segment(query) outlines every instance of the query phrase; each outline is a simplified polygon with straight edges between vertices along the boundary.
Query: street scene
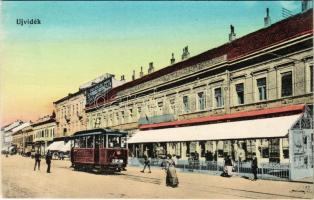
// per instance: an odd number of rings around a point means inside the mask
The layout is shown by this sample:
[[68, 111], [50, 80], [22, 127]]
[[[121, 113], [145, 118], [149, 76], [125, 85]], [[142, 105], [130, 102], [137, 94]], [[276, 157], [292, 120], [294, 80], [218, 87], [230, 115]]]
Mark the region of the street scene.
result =
[[313, 199], [314, 167], [314, 147], [313, 102], [314, 98], [313, 49], [313, 0], [297, 1], [185, 1], [181, 2], [165, 1], [112, 1], [78, 1], [38, 2], [8, 1], [0, 2], [3, 25], [0, 29], [0, 41], [5, 53], [0, 67], [0, 108], [1, 174], [2, 198], [116, 198], [231, 199], [245, 198], [278, 199]]
[[206, 174], [192, 173], [178, 173], [179, 181], [179, 188], [166, 187], [165, 172], [159, 167], [152, 168], [152, 173], [140, 173], [141, 168], [135, 167], [128, 167], [127, 171], [111, 175], [74, 171], [69, 161], [65, 160], [53, 160], [51, 174], [45, 172], [47, 165], [42, 161], [40, 171], [33, 171], [34, 163], [33, 159], [22, 157], [17, 155], [6, 158], [2, 155], [2, 187], [3, 197], [10, 198], [144, 198], [177, 198], [182, 199], [201, 198], [206, 199], [210, 198], [219, 199], [227, 198], [238, 199], [246, 198], [279, 199], [304, 198], [311, 199], [313, 196], [313, 184], [301, 183], [292, 183], [280, 181], [259, 180], [254, 182], [250, 180], [239, 177], [226, 178], [218, 176], [213, 176]]

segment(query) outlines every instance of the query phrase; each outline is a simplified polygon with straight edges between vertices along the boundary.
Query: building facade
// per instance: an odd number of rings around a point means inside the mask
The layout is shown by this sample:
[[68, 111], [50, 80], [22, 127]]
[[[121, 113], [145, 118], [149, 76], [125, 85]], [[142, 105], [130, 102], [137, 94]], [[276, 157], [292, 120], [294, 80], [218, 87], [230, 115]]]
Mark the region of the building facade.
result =
[[88, 121], [87, 128], [103, 127], [127, 130], [136, 130], [140, 125], [218, 115], [230, 114], [243, 111], [284, 106], [294, 104], [312, 104], [313, 90], [313, 49], [312, 14], [311, 10], [289, 18], [203, 53], [174, 64], [113, 89], [105, 95], [103, 101], [87, 105], [86, 109]]
[[50, 143], [52, 143], [54, 136], [55, 138], [56, 127], [56, 123], [55, 118], [54, 118], [51, 116], [46, 116], [41, 118], [32, 124], [33, 129], [32, 134], [33, 132], [33, 141], [35, 149], [35, 151], [38, 151], [41, 155], [45, 155], [47, 151], [47, 148]]
[[32, 124], [30, 126], [26, 127], [21, 130], [22, 131], [23, 139], [23, 145], [21, 150], [22, 154], [27, 154], [31, 152], [35, 149], [34, 142], [34, 134]]
[[54, 103], [54, 108], [56, 115], [56, 122], [57, 126], [56, 131], [56, 137], [60, 137], [69, 136], [75, 132], [79, 130], [85, 130], [86, 128], [86, 118], [84, 110], [85, 105], [86, 101], [83, 89], [73, 94], [69, 94], [68, 96], [61, 99], [55, 102]]
[[2, 147], [2, 151], [9, 151], [9, 149], [11, 146], [13, 138], [12, 135], [13, 134], [12, 130], [17, 127], [23, 124], [24, 122], [20, 120], [16, 120], [16, 121], [6, 126], [1, 129], [1, 135]]
[[[312, 9], [273, 24], [235, 40], [234, 26], [232, 27], [230, 41], [223, 45], [192, 57], [186, 57], [188, 49], [185, 48], [182, 57], [182, 61], [175, 63], [171, 58], [171, 65], [114, 88], [104, 95], [102, 101], [87, 105], [86, 109], [88, 121], [87, 128], [108, 128], [129, 131], [131, 156], [140, 157], [146, 154], [151, 157], [157, 157], [161, 155], [171, 154], [186, 161], [195, 151], [199, 153], [202, 160], [205, 160], [205, 152], [209, 151], [216, 155], [216, 159], [223, 161], [224, 157], [232, 152], [230, 149], [240, 149], [244, 160], [252, 159], [253, 154], [258, 156], [259, 162], [287, 164], [292, 161], [289, 157], [289, 150], [292, 143], [289, 139], [287, 131], [279, 135], [247, 135], [247, 139], [230, 137], [221, 139], [213, 137], [198, 138], [197, 125], [242, 120], [261, 120], [268, 117], [272, 121], [293, 119], [285, 130], [294, 130], [294, 125], [298, 120], [295, 112], [307, 113], [303, 115], [309, 125], [303, 127], [302, 131], [306, 132], [305, 140], [313, 141], [313, 127], [311, 122], [313, 110], [313, 15]], [[185, 141], [168, 138], [186, 126], [193, 126], [189, 130], [195, 134]], [[313, 168], [313, 155], [304, 155], [304, 166]], [[163, 129], [168, 131], [165, 137], [168, 141], [158, 139], [154, 140], [154, 134], [149, 135], [149, 131], [162, 135]], [[313, 144], [306, 148], [309, 153], [313, 148]], [[240, 159], [233, 151], [232, 155], [234, 159]], [[207, 134], [218, 136], [214, 129], [213, 132]], [[296, 110], [293, 106], [303, 107]], [[265, 113], [262, 115], [256, 114], [260, 112]], [[256, 119], [257, 115], [262, 119]], [[140, 137], [147, 139], [138, 139]]]
[[54, 108], [56, 115], [57, 130], [56, 131], [57, 134], [56, 137], [65, 137], [70, 136], [75, 132], [87, 129], [87, 120], [85, 112], [85, 108], [86, 104], [92, 104], [90, 103], [101, 100], [99, 94], [102, 94], [114, 87], [121, 85], [125, 81], [119, 81], [115, 79], [114, 75], [110, 74], [106, 74], [84, 84], [79, 87], [79, 91], [73, 94], [69, 94], [69, 95], [55, 102], [54, 103]]

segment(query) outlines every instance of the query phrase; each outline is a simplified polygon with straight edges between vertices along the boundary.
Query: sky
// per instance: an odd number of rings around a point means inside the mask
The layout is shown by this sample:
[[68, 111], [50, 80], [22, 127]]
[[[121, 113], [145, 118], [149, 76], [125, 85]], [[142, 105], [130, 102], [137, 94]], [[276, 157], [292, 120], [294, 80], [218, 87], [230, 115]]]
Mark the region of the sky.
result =
[[[70, 2], [72, 1], [44, 2], [0, 1], [0, 126], [5, 125], [17, 119], [34, 121], [40, 117], [52, 113], [53, 107], [53, 102], [71, 93], [78, 91], [79, 86], [105, 73], [115, 74], [118, 80], [123, 73], [129, 82], [134, 69], [138, 78], [141, 65], [145, 74], [147, 74], [148, 62], [154, 62], [155, 71], [165, 67], [170, 63], [171, 53], [175, 54], [176, 61], [180, 61], [183, 47], [188, 46], [190, 55], [193, 56], [228, 42], [228, 35], [230, 31], [230, 24], [234, 25], [237, 38], [264, 27], [265, 8], [269, 7], [272, 23], [282, 20], [282, 7], [288, 9], [295, 14], [299, 13], [301, 9], [301, 1], [228, 1], [224, 2], [216, 1], [208, 1], [204, 2], [192, 1], [175, 2], [163, 1], [156, 2], [148, 1], [131, 2], [88, 1]], [[40, 19], [41, 25], [17, 25], [17, 19]]]

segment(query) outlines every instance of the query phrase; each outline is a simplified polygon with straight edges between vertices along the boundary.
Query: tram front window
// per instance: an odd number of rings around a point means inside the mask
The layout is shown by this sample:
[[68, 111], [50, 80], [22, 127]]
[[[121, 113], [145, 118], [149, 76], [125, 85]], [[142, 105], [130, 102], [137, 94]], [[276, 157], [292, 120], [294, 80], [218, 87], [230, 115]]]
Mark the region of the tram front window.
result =
[[117, 147], [121, 148], [125, 148], [126, 144], [126, 139], [125, 137], [110, 135], [108, 137], [108, 142], [109, 148], [113, 148]]

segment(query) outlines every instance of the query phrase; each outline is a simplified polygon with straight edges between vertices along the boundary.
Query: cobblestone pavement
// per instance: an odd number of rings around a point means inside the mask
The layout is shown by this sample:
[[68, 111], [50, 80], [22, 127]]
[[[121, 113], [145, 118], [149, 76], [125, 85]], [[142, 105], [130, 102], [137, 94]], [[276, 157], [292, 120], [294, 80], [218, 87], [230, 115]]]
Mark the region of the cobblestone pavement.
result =
[[118, 174], [112, 175], [108, 175], [75, 171], [70, 167], [70, 162], [66, 161], [52, 160], [52, 173], [47, 175], [45, 161], [42, 159], [40, 171], [33, 171], [34, 160], [16, 155], [7, 158], [1, 155], [2, 197], [25, 198], [29, 197], [34, 198], [181, 198], [179, 199], [188, 198], [212, 198], [219, 199], [230, 198], [234, 199], [247, 198], [280, 199], [303, 198], [311, 199], [314, 197], [313, 190], [313, 184], [263, 180], [253, 181], [237, 177], [226, 178], [204, 174], [190, 173], [178, 173], [180, 183], [178, 188], [165, 187], [165, 172], [158, 168], [152, 168], [152, 173], [140, 173], [141, 168], [131, 167], [127, 167], [128, 171]]

